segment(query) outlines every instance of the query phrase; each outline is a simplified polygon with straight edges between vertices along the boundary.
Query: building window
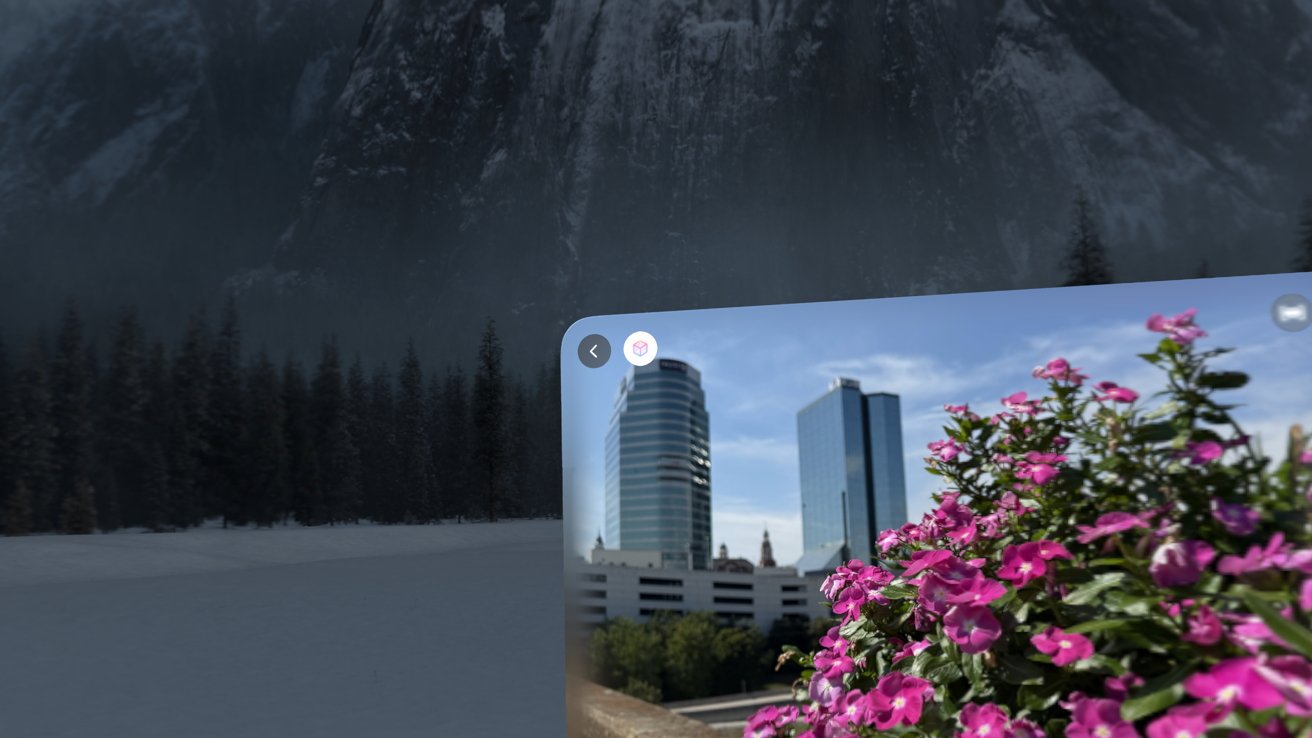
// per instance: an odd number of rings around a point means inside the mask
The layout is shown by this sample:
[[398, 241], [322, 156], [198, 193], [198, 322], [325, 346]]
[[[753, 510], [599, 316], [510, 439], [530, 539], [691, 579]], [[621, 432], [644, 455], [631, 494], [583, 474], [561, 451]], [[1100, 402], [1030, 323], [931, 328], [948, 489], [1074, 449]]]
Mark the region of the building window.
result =
[[643, 585], [654, 586], [683, 587], [683, 580], [679, 579], [672, 579], [649, 577], [640, 577], [639, 584]]
[[753, 589], [753, 584], [751, 583], [725, 582], [717, 581], [713, 583], [713, 589], [745, 590], [749, 591]]
[[585, 574], [581, 576], [582, 581], [604, 583], [607, 581], [605, 574]]
[[723, 621], [732, 624], [750, 622], [754, 619], [751, 614], [739, 612], [738, 613], [721, 611], [716, 611], [715, 615]]
[[675, 593], [640, 593], [638, 599], [648, 601], [674, 601], [679, 602], [683, 601], [683, 595]]
[[597, 590], [593, 589], [591, 590], [582, 590], [580, 594], [584, 597], [601, 598], [606, 598], [606, 590]]
[[717, 596], [713, 598], [714, 603], [719, 604], [734, 604], [753, 605], [753, 599], [749, 597], [737, 597]]
[[803, 585], [785, 585], [781, 587], [783, 592], [802, 592], [804, 588]]
[[644, 608], [640, 610], [640, 616], [649, 617], [658, 613], [671, 613], [679, 615], [684, 615], [686, 611], [679, 609], [658, 609]]
[[590, 605], [592, 606], [583, 606], [579, 609], [581, 613], [587, 615], [600, 615], [604, 617], [608, 611], [605, 606]]
[[785, 599], [781, 602], [783, 606], [805, 606], [805, 599]]

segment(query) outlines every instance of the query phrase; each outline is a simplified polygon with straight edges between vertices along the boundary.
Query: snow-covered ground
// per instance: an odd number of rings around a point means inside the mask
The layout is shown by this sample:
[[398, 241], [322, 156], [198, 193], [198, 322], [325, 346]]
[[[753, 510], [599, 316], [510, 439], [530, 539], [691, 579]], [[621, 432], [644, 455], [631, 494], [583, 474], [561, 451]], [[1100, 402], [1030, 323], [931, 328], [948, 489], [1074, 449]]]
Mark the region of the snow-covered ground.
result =
[[557, 520], [472, 525], [245, 530], [204, 529], [182, 533], [0, 539], [0, 735], [33, 738], [52, 736], [212, 737], [465, 736], [558, 735], [563, 733], [563, 662], [562, 527]]

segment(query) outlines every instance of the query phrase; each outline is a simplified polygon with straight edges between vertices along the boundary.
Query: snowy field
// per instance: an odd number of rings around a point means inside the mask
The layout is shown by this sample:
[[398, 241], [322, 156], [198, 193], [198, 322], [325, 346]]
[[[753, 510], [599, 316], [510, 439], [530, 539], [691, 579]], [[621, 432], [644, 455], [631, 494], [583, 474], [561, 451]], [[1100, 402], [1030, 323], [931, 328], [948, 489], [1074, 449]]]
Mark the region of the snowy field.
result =
[[549, 736], [563, 733], [563, 662], [562, 529], [558, 520], [485, 525], [385, 526], [263, 530], [204, 529], [175, 534], [127, 534], [0, 539], [0, 736], [15, 738], [131, 736], [135, 738], [430, 736]]

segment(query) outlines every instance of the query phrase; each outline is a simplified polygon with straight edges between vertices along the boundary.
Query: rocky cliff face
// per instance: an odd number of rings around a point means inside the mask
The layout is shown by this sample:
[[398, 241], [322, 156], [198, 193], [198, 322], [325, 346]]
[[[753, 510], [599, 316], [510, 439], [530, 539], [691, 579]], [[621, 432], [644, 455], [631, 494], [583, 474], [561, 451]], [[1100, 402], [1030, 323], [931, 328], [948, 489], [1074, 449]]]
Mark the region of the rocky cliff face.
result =
[[368, 2], [341, 0], [270, 2], [263, 0], [59, 0], [46, 5], [15, 2], [0, 21], [10, 21], [6, 53], [0, 55], [0, 240], [0, 292], [4, 313], [41, 315], [48, 301], [76, 297], [91, 309], [140, 301], [145, 308], [193, 307], [199, 296], [214, 294], [230, 272], [267, 260], [270, 246], [285, 226], [326, 129], [330, 110], [345, 80]]
[[548, 303], [558, 314], [1055, 283], [1075, 187], [1084, 187], [1096, 203], [1121, 278], [1191, 277], [1204, 257], [1217, 272], [1281, 270], [1288, 260], [1293, 209], [1311, 186], [1312, 39], [1307, 11], [1289, 3], [1223, 4], [1165, 1], [1105, 3], [1096, 14], [1075, 1], [1010, 0], [994, 3], [725, 0], [376, 3], [297, 218], [277, 250], [278, 267], [339, 282], [372, 278], [435, 298], [449, 314], [493, 310], [493, 302]]
[[[6, 161], [24, 162], [0, 183], [7, 210], [38, 213], [48, 203], [113, 219], [142, 213], [110, 202], [157, 202], [145, 194], [194, 187], [206, 218], [235, 221], [197, 249], [241, 255], [215, 260], [215, 278], [259, 293], [310, 294], [365, 323], [396, 315], [404, 332], [468, 331], [488, 315], [512, 319], [528, 335], [541, 335], [582, 313], [1055, 284], [1076, 187], [1094, 200], [1119, 279], [1191, 277], [1205, 258], [1214, 274], [1283, 270], [1289, 262], [1296, 205], [1312, 183], [1312, 16], [1308, 3], [1111, 2], [1093, 9], [1072, 0], [1001, 0], [989, 3], [790, 0], [444, 0], [378, 0], [367, 13], [352, 53], [341, 43], [353, 6], [343, 0], [316, 14], [295, 3], [167, 3], [142, 0], [131, 15], [68, 23], [64, 35], [10, 65], [0, 114]], [[96, 88], [131, 79], [125, 95], [93, 104]]]

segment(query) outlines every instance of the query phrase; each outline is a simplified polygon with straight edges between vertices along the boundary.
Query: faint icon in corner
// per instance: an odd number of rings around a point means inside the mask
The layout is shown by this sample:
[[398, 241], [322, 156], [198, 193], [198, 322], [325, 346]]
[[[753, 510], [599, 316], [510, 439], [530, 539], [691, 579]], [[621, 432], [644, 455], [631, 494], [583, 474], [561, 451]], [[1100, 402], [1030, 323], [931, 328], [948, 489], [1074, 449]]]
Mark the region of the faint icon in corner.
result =
[[624, 353], [627, 360], [635, 366], [645, 366], [651, 363], [657, 355], [658, 347], [656, 340], [651, 334], [644, 331], [638, 331], [629, 335], [624, 344]]
[[1312, 306], [1307, 297], [1299, 294], [1286, 294], [1277, 299], [1272, 306], [1272, 317], [1277, 326], [1283, 330], [1291, 332], [1297, 332], [1306, 329], [1312, 321]]

